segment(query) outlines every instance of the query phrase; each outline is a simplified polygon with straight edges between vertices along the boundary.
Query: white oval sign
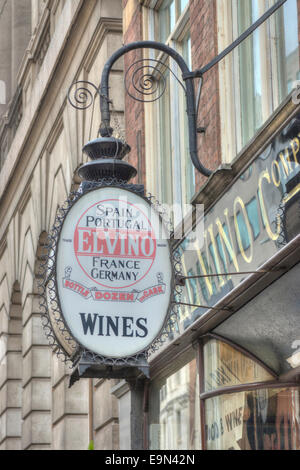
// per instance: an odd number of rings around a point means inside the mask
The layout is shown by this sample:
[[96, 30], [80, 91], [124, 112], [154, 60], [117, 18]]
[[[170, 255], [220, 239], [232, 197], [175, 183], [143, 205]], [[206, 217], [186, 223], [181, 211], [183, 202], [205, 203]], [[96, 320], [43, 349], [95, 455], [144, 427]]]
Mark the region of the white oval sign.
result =
[[134, 355], [147, 349], [160, 334], [170, 307], [173, 279], [173, 269], [167, 232], [159, 216], [148, 201], [131, 191], [115, 187], [104, 187], [86, 193], [72, 206], [63, 223], [59, 239], [56, 256], [56, 273], [57, 291], [62, 315], [70, 331], [79, 344], [91, 351], [107, 357], [120, 358]]

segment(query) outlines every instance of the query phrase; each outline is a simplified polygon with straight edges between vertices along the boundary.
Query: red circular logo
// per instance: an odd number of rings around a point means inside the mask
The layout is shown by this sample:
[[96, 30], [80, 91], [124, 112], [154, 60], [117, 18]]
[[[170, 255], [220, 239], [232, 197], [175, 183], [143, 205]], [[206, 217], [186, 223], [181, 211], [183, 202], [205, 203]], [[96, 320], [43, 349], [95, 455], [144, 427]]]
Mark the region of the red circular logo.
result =
[[97, 284], [108, 288], [121, 289], [133, 286], [143, 279], [151, 269], [156, 255], [156, 237], [150, 221], [144, 212], [144, 203], [141, 207], [120, 199], [106, 199], [98, 202], [89, 207], [80, 217], [75, 228], [74, 237], [74, 250], [79, 265], [86, 276]]

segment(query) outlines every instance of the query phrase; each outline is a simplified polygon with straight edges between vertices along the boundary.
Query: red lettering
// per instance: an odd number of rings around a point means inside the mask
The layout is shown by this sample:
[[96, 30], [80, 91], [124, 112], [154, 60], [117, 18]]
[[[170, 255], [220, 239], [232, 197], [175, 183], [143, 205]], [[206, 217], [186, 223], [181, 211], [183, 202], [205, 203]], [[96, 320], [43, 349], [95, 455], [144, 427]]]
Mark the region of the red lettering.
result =
[[110, 230], [105, 232], [101, 229], [91, 228], [92, 229], [77, 228], [75, 238], [75, 250], [78, 255], [85, 255], [90, 254], [91, 256], [100, 254], [103, 256], [127, 256], [131, 258], [148, 258], [152, 259], [155, 257], [156, 247], [156, 243], [154, 238], [152, 238], [154, 234], [148, 234], [133, 232], [125, 232]]

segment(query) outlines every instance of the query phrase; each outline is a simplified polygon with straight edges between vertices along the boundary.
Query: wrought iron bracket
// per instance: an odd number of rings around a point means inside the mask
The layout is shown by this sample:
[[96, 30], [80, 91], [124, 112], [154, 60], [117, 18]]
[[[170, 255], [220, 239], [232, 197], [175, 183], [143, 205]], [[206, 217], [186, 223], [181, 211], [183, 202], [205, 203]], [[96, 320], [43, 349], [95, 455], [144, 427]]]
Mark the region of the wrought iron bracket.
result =
[[[205, 133], [205, 128], [197, 126], [198, 115], [204, 74], [218, 63], [238, 46], [283, 5], [288, 0], [279, 0], [270, 8], [241, 35], [231, 44], [206, 65], [199, 69], [191, 71], [182, 56], [176, 51], [165, 44], [154, 41], [138, 41], [125, 45], [119, 49], [109, 58], [104, 67], [99, 88], [89, 82], [85, 82], [92, 86], [100, 96], [101, 123], [99, 131], [102, 137], [108, 138], [112, 136], [113, 130], [110, 123], [111, 119], [109, 91], [109, 74], [115, 62], [128, 52], [139, 49], [151, 49], [160, 51], [173, 59], [179, 66], [185, 86], [180, 81], [175, 75], [175, 77], [185, 90], [186, 102], [186, 110], [188, 121], [188, 130], [189, 150], [191, 159], [194, 166], [200, 173], [207, 177], [212, 174], [212, 170], [207, 168], [202, 164], [198, 155], [197, 142], [197, 133]], [[158, 80], [156, 75], [163, 79], [163, 75], [159, 69], [162, 65], [174, 75], [172, 71], [163, 61], [150, 58], [148, 59], [141, 59], [130, 65], [129, 70], [131, 70], [133, 66], [138, 64], [137, 71], [133, 74], [136, 80], [133, 84], [134, 89], [145, 96], [151, 95], [153, 86], [157, 90]], [[79, 92], [75, 94], [75, 107], [82, 109], [87, 108], [83, 103], [91, 97], [91, 93], [80, 86]], [[150, 66], [151, 72], [142, 74], [146, 66], [142, 65], [142, 61], [155, 62], [156, 66]], [[195, 100], [194, 79], [200, 78], [198, 89], [197, 98]], [[154, 101], [159, 98], [153, 99], [142, 99], [136, 98], [127, 90], [128, 94], [133, 98], [143, 102]], [[69, 93], [69, 101], [74, 105], [70, 97], [70, 90]], [[78, 82], [81, 86], [83, 82]]]

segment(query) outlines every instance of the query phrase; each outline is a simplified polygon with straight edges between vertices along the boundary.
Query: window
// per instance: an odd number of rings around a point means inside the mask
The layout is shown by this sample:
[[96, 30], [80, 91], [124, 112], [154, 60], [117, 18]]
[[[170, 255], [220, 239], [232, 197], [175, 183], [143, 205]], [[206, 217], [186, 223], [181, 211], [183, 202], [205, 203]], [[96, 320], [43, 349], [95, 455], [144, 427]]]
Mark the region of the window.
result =
[[[287, 0], [287, 2], [236, 49], [219, 64], [220, 84], [221, 133], [223, 154], [223, 161], [230, 162], [236, 155], [253, 137], [288, 95], [291, 91], [293, 82], [299, 78], [298, 15], [297, 0]], [[220, 51], [240, 35], [276, 2], [273, 0], [220, 0], [217, 4], [218, 8], [219, 44]]]
[[[146, 168], [150, 191], [156, 194], [162, 203], [183, 205], [190, 202], [195, 190], [195, 178], [194, 169], [189, 154], [187, 118], [186, 113], [186, 102], [184, 90], [184, 84], [180, 84], [181, 72], [175, 61], [161, 53], [154, 53], [151, 57], [151, 51], [149, 57], [155, 58], [166, 65], [158, 64], [162, 77], [159, 81], [158, 86], [159, 91], [166, 89], [159, 100], [145, 108], [146, 150]], [[189, 30], [189, 15], [188, 0], [165, 0], [161, 4], [157, 3], [157, 10], [148, 10], [148, 32], [147, 39], [157, 40], [157, 36], [153, 31], [157, 31], [160, 40], [179, 52], [191, 69], [191, 44]]]
[[219, 396], [208, 399], [205, 404], [206, 418], [206, 437], [208, 450], [300, 450], [300, 421], [299, 417], [300, 395], [298, 388], [261, 389]]
[[199, 396], [199, 378], [196, 365], [196, 359], [193, 359], [183, 367], [167, 377], [163, 380], [152, 383], [150, 391], [150, 410], [149, 445], [150, 449], [159, 449], [164, 450], [181, 449], [185, 450], [194, 449], [200, 449], [200, 419]]
[[209, 339], [204, 341], [203, 383], [206, 396], [204, 400], [205, 406], [205, 425], [206, 449], [211, 450], [300, 450], [300, 395], [298, 387], [288, 387], [275, 381], [273, 376], [263, 366], [225, 342], [214, 339]]
[[206, 342], [204, 346], [204, 383], [205, 391], [209, 391], [216, 390], [223, 387], [249, 383], [265, 382], [273, 378], [264, 368], [240, 352], [236, 350], [227, 344], [214, 339]]

